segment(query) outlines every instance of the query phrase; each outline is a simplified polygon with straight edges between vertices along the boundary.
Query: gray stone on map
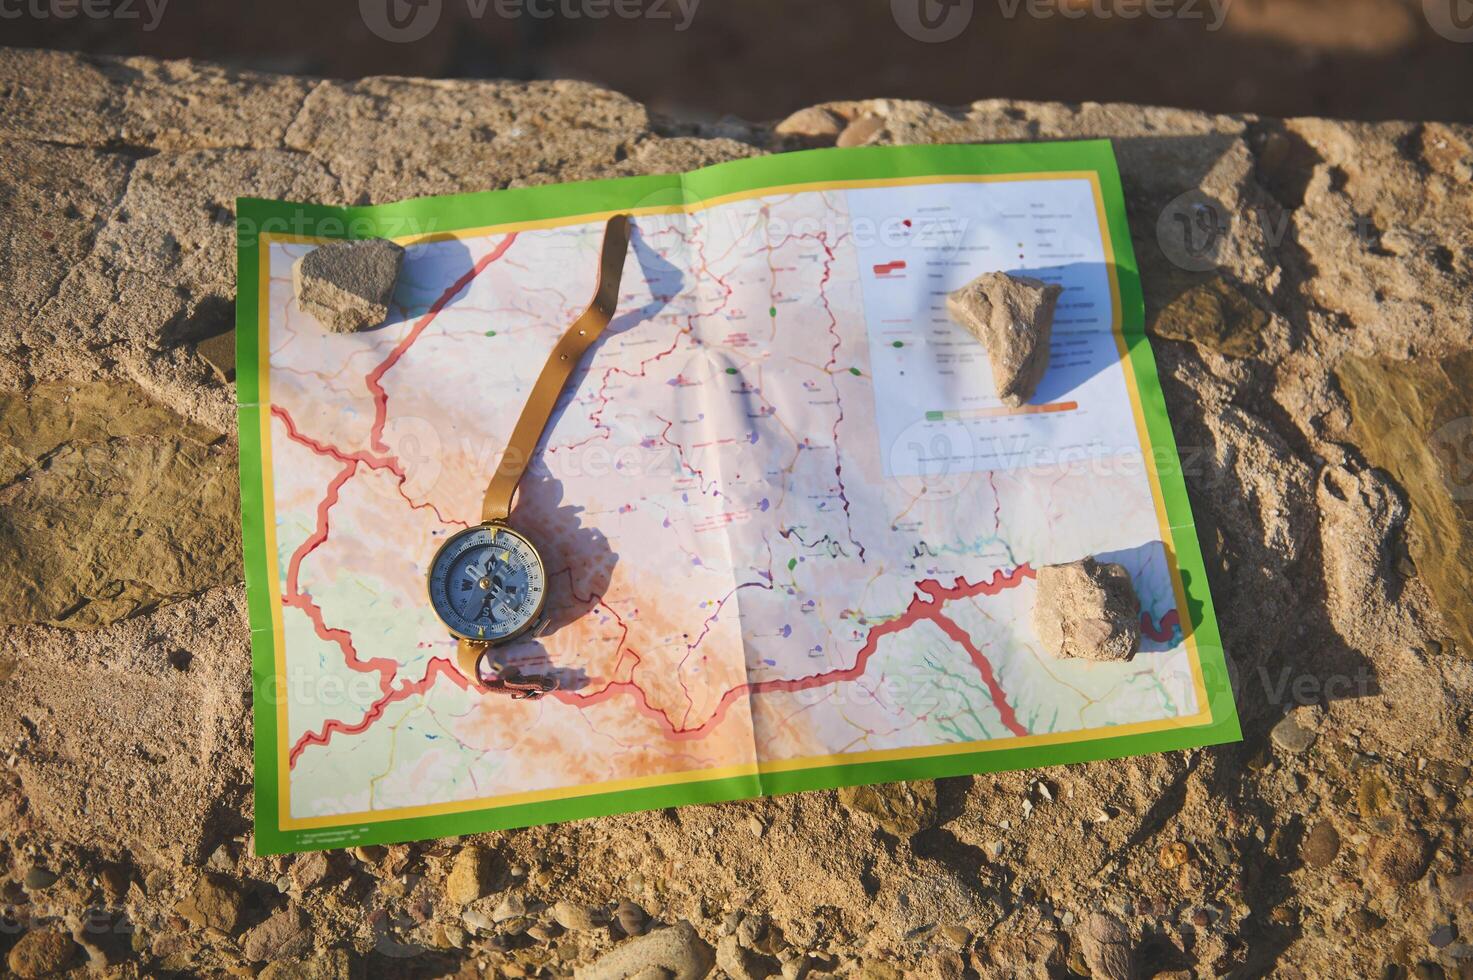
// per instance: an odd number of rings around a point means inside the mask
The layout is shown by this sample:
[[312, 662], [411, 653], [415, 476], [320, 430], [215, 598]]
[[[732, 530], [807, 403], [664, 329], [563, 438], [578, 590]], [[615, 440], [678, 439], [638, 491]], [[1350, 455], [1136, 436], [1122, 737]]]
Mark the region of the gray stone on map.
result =
[[1140, 607], [1128, 571], [1119, 564], [1099, 562], [1091, 556], [1078, 561], [1041, 567], [1037, 573], [1037, 591], [1033, 613], [1033, 625], [1043, 647], [1055, 657], [1110, 661], [1127, 660], [1137, 651], [1140, 634]]
[[296, 263], [292, 274], [298, 305], [332, 332], [348, 333], [377, 327], [384, 322], [402, 263], [404, 251], [399, 245], [384, 239], [368, 239], [357, 241], [335, 242], [319, 246]]
[[1048, 367], [1052, 319], [1062, 287], [1033, 278], [994, 272], [981, 275], [948, 295], [947, 310], [952, 319], [973, 334], [984, 346], [990, 358], [997, 397], [1011, 407], [1021, 406], [1031, 398]]
[[674, 925], [625, 942], [610, 951], [591, 964], [575, 972], [576, 980], [622, 980], [643, 975], [662, 975], [677, 980], [697, 980], [706, 976], [715, 964], [715, 955], [711, 946], [702, 939], [688, 922], [682, 921]]

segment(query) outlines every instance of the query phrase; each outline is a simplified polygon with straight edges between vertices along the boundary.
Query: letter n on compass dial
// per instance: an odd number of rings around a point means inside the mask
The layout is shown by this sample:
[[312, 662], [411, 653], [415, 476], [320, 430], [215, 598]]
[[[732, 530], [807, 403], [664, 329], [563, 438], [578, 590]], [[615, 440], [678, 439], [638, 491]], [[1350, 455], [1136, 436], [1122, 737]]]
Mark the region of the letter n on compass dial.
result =
[[451, 537], [438, 553], [429, 575], [429, 597], [436, 612], [455, 635], [471, 640], [504, 641], [524, 631], [538, 621], [546, 597], [546, 573], [538, 552], [524, 536], [504, 525], [486, 524], [464, 530]]

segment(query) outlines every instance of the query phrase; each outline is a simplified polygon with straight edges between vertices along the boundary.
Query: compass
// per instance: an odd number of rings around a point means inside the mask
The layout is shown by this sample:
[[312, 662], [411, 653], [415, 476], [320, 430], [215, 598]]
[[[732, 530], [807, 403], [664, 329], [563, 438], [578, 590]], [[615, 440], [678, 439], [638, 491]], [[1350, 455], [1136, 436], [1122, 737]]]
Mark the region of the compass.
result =
[[463, 530], [449, 538], [435, 555], [428, 577], [429, 596], [433, 609], [453, 635], [470, 641], [504, 642], [521, 634], [538, 622], [546, 597], [546, 575], [541, 556], [526, 536], [504, 524], [488, 523]]
[[484, 496], [481, 523], [454, 534], [439, 546], [427, 573], [430, 606], [458, 642], [456, 662], [464, 676], [483, 690], [507, 693], [518, 699], [537, 697], [551, 689], [553, 683], [534, 678], [518, 679], [512, 671], [498, 669], [496, 679], [484, 682], [479, 673], [480, 662], [490, 647], [512, 640], [538, 625], [549, 588], [543, 559], [530, 539], [507, 523], [512, 500], [563, 391], [586, 350], [599, 338], [613, 317], [629, 241], [629, 215], [618, 214], [608, 218], [603, 237], [597, 283], [592, 301], [554, 346], [532, 388]]

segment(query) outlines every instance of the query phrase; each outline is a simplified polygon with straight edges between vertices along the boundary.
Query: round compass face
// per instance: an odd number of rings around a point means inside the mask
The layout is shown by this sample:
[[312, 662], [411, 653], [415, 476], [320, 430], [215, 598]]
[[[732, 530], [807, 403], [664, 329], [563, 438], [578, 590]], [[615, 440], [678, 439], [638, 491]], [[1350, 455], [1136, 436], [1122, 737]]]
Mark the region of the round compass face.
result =
[[506, 526], [488, 523], [461, 531], [446, 540], [432, 560], [428, 584], [432, 608], [453, 634], [467, 639], [494, 642], [509, 639], [531, 626], [540, 614], [545, 598], [545, 572], [541, 557], [527, 538]]

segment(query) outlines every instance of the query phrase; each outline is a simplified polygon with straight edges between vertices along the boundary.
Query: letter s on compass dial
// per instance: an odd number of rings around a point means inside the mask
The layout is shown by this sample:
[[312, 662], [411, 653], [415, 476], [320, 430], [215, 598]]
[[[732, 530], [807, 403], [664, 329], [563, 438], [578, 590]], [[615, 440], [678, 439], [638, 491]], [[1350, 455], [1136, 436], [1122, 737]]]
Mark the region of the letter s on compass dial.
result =
[[500, 642], [512, 638], [538, 622], [546, 596], [546, 573], [539, 553], [526, 537], [503, 524], [487, 523], [460, 531], [444, 542], [433, 559], [428, 580], [429, 595], [434, 611], [454, 635], [474, 641]]

